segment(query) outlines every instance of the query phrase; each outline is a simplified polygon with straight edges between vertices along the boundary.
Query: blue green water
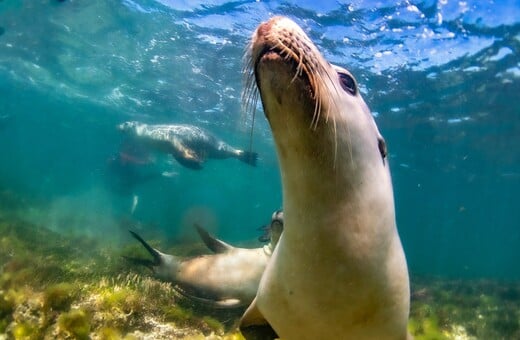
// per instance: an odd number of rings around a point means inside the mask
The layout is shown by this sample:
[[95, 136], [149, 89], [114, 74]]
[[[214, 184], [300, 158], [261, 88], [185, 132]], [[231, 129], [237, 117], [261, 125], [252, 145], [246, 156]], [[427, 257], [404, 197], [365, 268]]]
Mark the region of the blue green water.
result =
[[[241, 111], [242, 55], [255, 26], [275, 14], [287, 15], [299, 23], [332, 62], [348, 68], [356, 75], [365, 97], [388, 144], [395, 194], [398, 226], [412, 274], [459, 278], [491, 278], [520, 279], [520, 150], [520, 1], [300, 1], [296, 2], [266, 1], [100, 1], [2, 0], [0, 6], [0, 191], [25, 201], [29, 207], [20, 212], [24, 218], [64, 234], [71, 233], [131, 242], [126, 230], [131, 225], [146, 235], [157, 235], [166, 240], [196, 240], [192, 225], [196, 221], [229, 242], [253, 241], [260, 234], [256, 228], [268, 221], [272, 212], [282, 206], [280, 182], [272, 135], [261, 113], [254, 125], [252, 146], [259, 154], [258, 167], [251, 167], [234, 159], [208, 161], [200, 171], [193, 171], [165, 158], [146, 171], [170, 171], [178, 174], [135, 183], [122, 191], [107, 164], [123, 143], [115, 125], [131, 119], [151, 123], [188, 123], [204, 127], [230, 144], [247, 150], [250, 145], [251, 119]], [[133, 195], [140, 197], [135, 211], [131, 214]]]

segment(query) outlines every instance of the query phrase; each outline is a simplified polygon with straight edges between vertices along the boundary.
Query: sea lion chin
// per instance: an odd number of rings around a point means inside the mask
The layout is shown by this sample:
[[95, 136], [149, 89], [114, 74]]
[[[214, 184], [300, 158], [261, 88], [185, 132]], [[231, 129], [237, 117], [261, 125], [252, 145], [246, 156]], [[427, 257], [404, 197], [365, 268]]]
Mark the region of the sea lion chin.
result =
[[245, 89], [246, 99], [253, 98], [256, 85], [275, 141], [280, 168], [283, 191], [284, 231], [262, 277], [255, 299], [242, 318], [240, 327], [246, 338], [321, 339], [406, 339], [409, 308], [409, 281], [406, 261], [396, 227], [392, 187], [385, 143], [367, 106], [360, 95], [356, 81], [348, 70], [329, 64], [299, 26], [288, 18], [275, 17], [257, 27], [246, 58], [250, 77]]

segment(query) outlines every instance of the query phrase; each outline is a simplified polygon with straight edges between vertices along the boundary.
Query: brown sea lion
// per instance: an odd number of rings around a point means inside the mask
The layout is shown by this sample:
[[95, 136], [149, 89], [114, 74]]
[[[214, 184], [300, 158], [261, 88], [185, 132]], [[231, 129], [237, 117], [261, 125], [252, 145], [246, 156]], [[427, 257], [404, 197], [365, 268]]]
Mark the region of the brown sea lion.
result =
[[297, 24], [286, 17], [275, 17], [256, 28], [246, 59], [251, 78], [245, 92], [247, 98], [254, 97], [252, 87], [256, 84], [274, 137], [280, 168], [283, 191], [284, 231], [264, 273], [255, 299], [242, 318], [240, 327], [246, 338], [319, 339], [406, 339], [409, 308], [409, 281], [406, 261], [396, 226], [393, 193], [385, 143], [351, 73], [326, 61], [317, 48]]

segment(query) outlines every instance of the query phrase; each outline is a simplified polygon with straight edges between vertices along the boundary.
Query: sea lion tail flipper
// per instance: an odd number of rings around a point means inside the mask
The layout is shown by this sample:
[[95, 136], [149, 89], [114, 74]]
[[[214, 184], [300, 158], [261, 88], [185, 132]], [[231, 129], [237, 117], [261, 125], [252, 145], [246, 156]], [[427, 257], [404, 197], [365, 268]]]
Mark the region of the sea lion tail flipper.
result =
[[219, 254], [220, 253], [224, 253], [234, 248], [230, 245], [210, 235], [208, 231], [203, 228], [199, 225], [197, 224], [193, 224], [196, 229], [200, 237], [204, 243], [209, 249], [215, 253]]
[[125, 256], [122, 256], [124, 259], [135, 265], [141, 265], [146, 267], [150, 269], [151, 270], [153, 270], [154, 266], [156, 266], [154, 261], [147, 259], [138, 258]]
[[242, 151], [242, 150], [238, 153], [237, 157], [239, 160], [253, 166], [256, 166], [257, 161], [258, 157], [258, 153], [257, 152], [249, 151]]
[[138, 259], [136, 258], [124, 257], [128, 260], [134, 263], [147, 266], [151, 269], [153, 269], [153, 267], [158, 266], [162, 263], [162, 259], [161, 254], [157, 250], [152, 247], [143, 239], [136, 233], [130, 230], [129, 231], [133, 237], [137, 239], [146, 249], [152, 256], [153, 260]]
[[239, 328], [242, 334], [246, 340], [269, 340], [278, 338], [278, 335], [265, 318], [257, 307], [256, 302], [256, 297], [247, 309], [240, 321]]

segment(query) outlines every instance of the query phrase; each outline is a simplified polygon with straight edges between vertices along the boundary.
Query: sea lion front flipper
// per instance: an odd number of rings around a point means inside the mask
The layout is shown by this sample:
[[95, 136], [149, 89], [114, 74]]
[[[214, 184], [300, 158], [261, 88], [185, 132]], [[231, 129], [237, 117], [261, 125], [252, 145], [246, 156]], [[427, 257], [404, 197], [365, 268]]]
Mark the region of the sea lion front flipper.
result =
[[174, 139], [171, 143], [173, 147], [174, 151], [172, 154], [175, 159], [182, 165], [189, 168], [194, 169], [201, 169], [202, 167], [203, 158], [194, 150], [190, 148], [183, 143], [179, 139]]
[[242, 301], [236, 298], [230, 298], [218, 300], [207, 297], [198, 296], [186, 291], [179, 286], [174, 286], [175, 291], [191, 301], [207, 307], [208, 306], [218, 309], [231, 309], [241, 307], [245, 304]]
[[278, 338], [278, 335], [265, 318], [257, 307], [256, 302], [256, 297], [245, 312], [240, 321], [239, 328], [242, 334], [246, 340], [270, 340]]
[[206, 246], [212, 251], [217, 254], [224, 253], [234, 248], [230, 245], [210, 235], [208, 231], [203, 228], [199, 225], [197, 224], [193, 224], [196, 229], [200, 237]]

